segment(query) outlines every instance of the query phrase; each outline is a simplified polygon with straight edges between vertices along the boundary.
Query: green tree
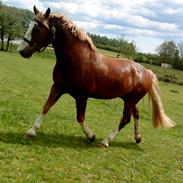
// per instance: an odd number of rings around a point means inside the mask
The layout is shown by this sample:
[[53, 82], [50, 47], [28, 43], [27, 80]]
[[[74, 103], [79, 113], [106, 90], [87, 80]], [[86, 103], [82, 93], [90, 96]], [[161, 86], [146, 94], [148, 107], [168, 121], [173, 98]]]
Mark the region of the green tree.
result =
[[8, 51], [10, 43], [10, 41], [14, 39], [22, 36], [23, 32], [24, 29], [22, 24], [21, 21], [21, 13], [20, 13], [21, 11], [15, 8], [8, 8], [7, 13], [8, 24], [7, 27], [8, 25], [8, 30], [6, 32], [7, 40], [6, 49], [4, 50]]
[[136, 48], [136, 44], [135, 46], [134, 42], [128, 42], [122, 38], [118, 40], [120, 45], [119, 52], [128, 57], [129, 58], [134, 58], [137, 53]]
[[[9, 50], [10, 41], [14, 39], [16, 39], [22, 37], [29, 23], [32, 18], [32, 12], [31, 12], [28, 10], [19, 9], [14, 7], [10, 7], [3, 5], [1, 1], [0, 2], [0, 32], [1, 42], [1, 46], [0, 50], [7, 51]], [[7, 39], [6, 48], [4, 48], [5, 44], [4, 42], [5, 38]]]
[[160, 61], [165, 63], [173, 64], [178, 58], [179, 60], [179, 51], [176, 45], [173, 41], [164, 41], [161, 45], [157, 47], [156, 51], [158, 52]]
[[7, 14], [7, 9], [5, 5], [4, 7], [1, 1], [0, 6], [0, 31], [1, 31], [0, 33], [1, 37], [0, 35], [1, 39], [1, 46], [0, 50], [4, 51], [4, 39], [7, 29], [8, 31], [8, 25], [7, 27], [8, 22], [7, 19], [8, 21]]
[[183, 41], [182, 41], [180, 42], [179, 42], [177, 46], [178, 46], [179, 52], [181, 56], [182, 60], [183, 58]]
[[133, 42], [129, 42], [127, 41], [122, 38], [114, 39], [116, 38], [107, 38], [106, 36], [102, 36], [94, 34], [89, 34], [89, 35], [92, 39], [95, 45], [99, 48], [108, 50], [117, 52], [126, 56], [127, 57], [134, 58], [137, 52], [135, 43]]
[[174, 63], [174, 68], [178, 69], [183, 70], [183, 41], [182, 41], [178, 43], [177, 46], [179, 51], [179, 55], [180, 55], [179, 59], [177, 59]]

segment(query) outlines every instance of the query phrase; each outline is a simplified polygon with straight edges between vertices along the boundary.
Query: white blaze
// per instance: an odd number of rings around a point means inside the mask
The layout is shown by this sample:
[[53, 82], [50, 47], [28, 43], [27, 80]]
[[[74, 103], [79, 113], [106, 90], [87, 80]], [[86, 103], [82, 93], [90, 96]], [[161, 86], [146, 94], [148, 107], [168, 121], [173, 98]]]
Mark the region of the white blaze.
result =
[[[33, 20], [30, 24], [28, 29], [25, 35], [24, 36], [27, 40], [31, 41], [32, 36], [31, 35], [33, 29], [36, 24], [35, 20], [34, 22]], [[23, 40], [22, 40], [17, 49], [18, 53], [19, 52], [25, 49], [29, 44]]]

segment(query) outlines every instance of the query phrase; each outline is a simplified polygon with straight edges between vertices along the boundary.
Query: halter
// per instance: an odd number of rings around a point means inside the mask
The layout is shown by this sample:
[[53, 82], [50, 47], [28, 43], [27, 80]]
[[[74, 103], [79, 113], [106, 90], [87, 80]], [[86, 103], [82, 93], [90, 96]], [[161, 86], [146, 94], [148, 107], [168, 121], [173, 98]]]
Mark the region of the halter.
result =
[[[23, 37], [23, 40], [28, 43], [31, 47], [36, 48], [36, 43], [32, 43], [34, 42], [28, 40], [27, 38]], [[47, 46], [44, 47], [39, 49], [35, 50], [39, 53], [43, 52], [46, 48]]]
[[[42, 21], [39, 20], [35, 18], [35, 21], [38, 22], [42, 23], [46, 28], [50, 31], [52, 35], [50, 37], [52, 43], [55, 38], [56, 40], [56, 31], [55, 26], [51, 25], [51, 28], [46, 20], [45, 22], [44, 20], [43, 24]], [[36, 48], [36, 46], [37, 44], [32, 42], [31, 40], [28, 40], [24, 35], [23, 40], [28, 43], [31, 47]], [[39, 53], [40, 53], [44, 51], [47, 47], [46, 45], [45, 47], [38, 49], [35, 50]]]

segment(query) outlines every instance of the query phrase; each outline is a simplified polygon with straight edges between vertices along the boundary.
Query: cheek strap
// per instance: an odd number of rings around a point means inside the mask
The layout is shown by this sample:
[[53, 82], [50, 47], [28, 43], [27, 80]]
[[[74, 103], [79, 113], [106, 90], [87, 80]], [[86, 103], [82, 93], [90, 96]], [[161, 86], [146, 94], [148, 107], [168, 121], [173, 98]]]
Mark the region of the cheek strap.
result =
[[34, 46], [34, 44], [25, 37], [23, 37], [23, 40], [29, 44], [30, 46]]
[[[23, 37], [23, 40], [28, 43], [31, 47], [36, 48], [36, 44], [30, 41], [25, 37]], [[40, 49], [36, 49], [38, 53], [43, 52], [46, 48], [48, 46], [46, 46]]]
[[56, 30], [54, 26], [51, 27], [52, 39], [56, 39]]

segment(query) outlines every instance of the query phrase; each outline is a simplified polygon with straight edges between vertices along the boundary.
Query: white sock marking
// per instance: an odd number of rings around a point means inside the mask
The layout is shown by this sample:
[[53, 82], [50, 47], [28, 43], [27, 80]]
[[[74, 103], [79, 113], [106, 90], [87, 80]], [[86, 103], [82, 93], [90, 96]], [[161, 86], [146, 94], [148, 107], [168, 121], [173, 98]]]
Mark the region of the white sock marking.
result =
[[134, 120], [134, 129], [135, 139], [139, 139], [141, 136], [141, 134], [139, 126], [139, 120], [135, 119]]
[[85, 122], [81, 123], [80, 124], [84, 132], [88, 138], [91, 138], [95, 135]]
[[44, 114], [43, 116], [42, 112], [36, 120], [32, 128], [27, 131], [27, 134], [34, 136], [36, 136], [36, 130], [40, 128], [41, 124], [44, 119]]
[[109, 143], [113, 141], [116, 136], [117, 136], [119, 132], [118, 128], [114, 129], [101, 143], [107, 147], [109, 146]]

